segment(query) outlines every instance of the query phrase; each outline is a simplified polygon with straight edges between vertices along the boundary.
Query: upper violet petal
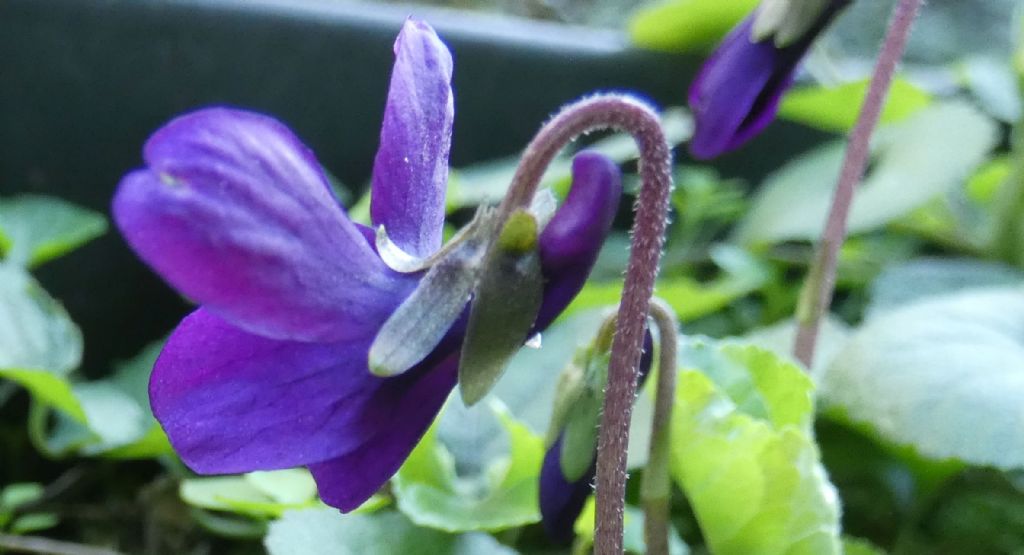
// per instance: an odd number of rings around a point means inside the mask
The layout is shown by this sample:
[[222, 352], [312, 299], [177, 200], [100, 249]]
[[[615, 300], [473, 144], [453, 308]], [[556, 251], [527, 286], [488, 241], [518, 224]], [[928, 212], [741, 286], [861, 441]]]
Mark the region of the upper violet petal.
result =
[[456, 384], [458, 356], [457, 352], [435, 366], [422, 366], [398, 377], [387, 379], [387, 383], [375, 395], [373, 402], [392, 409], [378, 424], [381, 431], [357, 449], [341, 457], [308, 466], [317, 483], [321, 499], [326, 503], [347, 512], [355, 509], [382, 487], [399, 468], [428, 429]]
[[150, 397], [153, 411], [179, 455], [190, 468], [202, 474], [233, 473], [294, 467], [309, 464], [339, 456], [365, 443], [380, 430], [379, 422], [388, 417], [392, 407], [374, 402], [385, 381], [369, 374], [365, 363], [370, 339], [329, 344], [275, 340], [247, 333], [201, 307], [183, 320], [169, 338], [153, 370], [150, 383]]
[[394, 45], [395, 59], [381, 133], [381, 140], [374, 164], [370, 213], [375, 226], [384, 226], [391, 241], [408, 253], [419, 258], [426, 258], [441, 246], [449, 154], [454, 114], [453, 96], [450, 83], [453, 69], [451, 54], [430, 26], [424, 22], [407, 20]]
[[592, 151], [582, 151], [574, 157], [572, 169], [573, 182], [564, 204], [560, 207], [540, 235], [538, 247], [545, 284], [543, 301], [535, 324], [535, 328], [545, 328], [567, 306], [583, 286], [595, 262], [616, 215], [622, 193], [621, 174], [615, 163], [604, 156]]
[[122, 233], [138, 255], [180, 292], [243, 329], [272, 338], [307, 341], [336, 341], [372, 333], [416, 283], [414, 278], [389, 271], [335, 200], [315, 158], [284, 125], [265, 115], [216, 107], [178, 117], [155, 133], [144, 147], [148, 168], [130, 173], [120, 183], [113, 204], [114, 218]]

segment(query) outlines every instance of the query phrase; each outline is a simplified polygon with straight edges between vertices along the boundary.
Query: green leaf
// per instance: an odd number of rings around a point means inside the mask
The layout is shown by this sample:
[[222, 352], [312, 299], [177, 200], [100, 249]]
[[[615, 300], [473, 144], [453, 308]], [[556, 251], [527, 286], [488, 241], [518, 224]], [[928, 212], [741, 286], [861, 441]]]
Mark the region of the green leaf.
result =
[[269, 555], [349, 555], [386, 554], [419, 555], [515, 555], [514, 551], [500, 544], [489, 535], [477, 532], [453, 536], [434, 530], [416, 527], [400, 513], [389, 511], [370, 515], [340, 514], [337, 510], [324, 508], [287, 512], [283, 518], [272, 523], [264, 542]]
[[40, 483], [13, 483], [8, 485], [0, 490], [0, 512], [11, 511], [30, 503], [37, 501], [43, 497], [45, 489]]
[[287, 470], [254, 472], [245, 475], [245, 479], [258, 490], [276, 502], [283, 504], [304, 504], [315, 498], [317, 494], [316, 484], [309, 472], [302, 469], [289, 469]]
[[767, 351], [750, 345], [696, 339], [685, 342], [679, 360], [698, 369], [681, 370], [672, 423], [672, 476], [688, 496], [710, 550], [720, 554], [817, 554], [840, 553], [839, 532], [839, 507], [835, 488], [829, 483], [809, 428], [813, 417], [812, 383], [800, 368]]
[[179, 487], [180, 496], [189, 505], [201, 508], [235, 513], [256, 518], [280, 517], [286, 510], [311, 506], [316, 503], [316, 484], [306, 469], [289, 469], [269, 472], [259, 472], [242, 475], [196, 478], [184, 480]]
[[[644, 518], [642, 510], [632, 506], [626, 505], [623, 521], [623, 545], [625, 552], [638, 555], [647, 553], [646, 543], [643, 530]], [[577, 540], [581, 550], [590, 548], [593, 544], [595, 532], [594, 528], [596, 508], [594, 498], [590, 496], [574, 525], [574, 530], [578, 537]], [[669, 539], [669, 555], [686, 555], [690, 554], [690, 548], [679, 536], [676, 530], [670, 526]]]
[[629, 22], [629, 32], [634, 44], [646, 48], [671, 52], [708, 52], [737, 24], [757, 6], [759, 0], [667, 0], [642, 8], [633, 14]]
[[[73, 453], [124, 459], [149, 458], [173, 452], [169, 442], [150, 411], [147, 390], [149, 372], [162, 346], [162, 341], [149, 346], [133, 359], [118, 365], [114, 374], [108, 378], [88, 382], [74, 381], [67, 377], [40, 370], [0, 369], [0, 378], [6, 378], [25, 387], [43, 406], [33, 410], [41, 411], [39, 418], [42, 423], [34, 429], [41, 448], [46, 449], [49, 455], [56, 457]], [[46, 407], [59, 411], [52, 429], [45, 425], [48, 415]]]
[[71, 389], [86, 415], [88, 429], [98, 436], [99, 448], [127, 445], [145, 434], [149, 430], [147, 415], [139, 405], [123, 391], [107, 381], [98, 381], [74, 384]]
[[871, 299], [866, 311], [869, 317], [933, 296], [954, 293], [973, 288], [1008, 286], [1024, 283], [1024, 272], [1008, 265], [965, 258], [920, 258], [887, 267], [871, 285], [869, 294]]
[[20, 368], [24, 369], [43, 370], [59, 375], [67, 374], [80, 363], [82, 351], [82, 340], [81, 333], [60, 304], [46, 293], [26, 271], [8, 264], [0, 263], [0, 369]]
[[265, 536], [267, 532], [266, 522], [262, 520], [254, 520], [250, 518], [198, 509], [192, 509], [189, 513], [200, 526], [215, 535], [231, 539], [256, 540]]
[[1022, 110], [1019, 83], [1010, 63], [1001, 57], [983, 56], [976, 56], [963, 61], [960, 68], [962, 80], [980, 105], [987, 113], [1000, 120], [1012, 124], [1020, 119]]
[[[851, 332], [849, 326], [835, 316], [828, 314], [822, 319], [817, 338], [814, 359], [811, 370], [811, 376], [816, 379], [824, 372], [828, 365], [844, 346]], [[788, 319], [766, 327], [753, 330], [742, 337], [742, 341], [770, 350], [780, 357], [787, 359], [791, 359], [797, 331], [797, 324], [795, 319]]]
[[60, 517], [56, 514], [52, 513], [30, 513], [18, 517], [12, 522], [9, 528], [11, 533], [16, 535], [23, 534], [27, 534], [49, 529], [58, 525], [60, 521]]
[[540, 521], [537, 478], [544, 453], [542, 440], [522, 424], [514, 420], [504, 407], [495, 402], [491, 405], [508, 434], [510, 447], [508, 456], [492, 461], [484, 474], [485, 480], [473, 480], [461, 478], [456, 474], [453, 457], [436, 438], [436, 430], [432, 427], [411, 454], [397, 474], [393, 482], [394, 493], [400, 510], [416, 524], [449, 532], [461, 532], [479, 530], [498, 531]]
[[873, 545], [869, 542], [860, 538], [844, 537], [843, 540], [843, 553], [846, 555], [884, 555], [885, 552]]
[[0, 369], [0, 378], [8, 379], [24, 387], [35, 398], [47, 405], [61, 411], [68, 416], [78, 422], [82, 423], [86, 422], [86, 415], [74, 394], [70, 384], [65, 378], [40, 370]]
[[142, 436], [127, 444], [111, 448], [100, 453], [104, 458], [117, 459], [138, 459], [153, 458], [174, 452], [166, 435], [159, 424], [154, 423]]
[[[656, 285], [656, 294], [668, 303], [682, 321], [690, 321], [714, 313], [740, 298], [757, 290], [770, 279], [770, 272], [764, 265], [741, 249], [732, 246], [720, 245], [712, 250], [712, 258], [725, 273], [709, 282], [702, 283], [688, 276], [673, 276], [661, 278]], [[623, 281], [589, 281], [562, 315], [568, 315], [582, 310], [610, 306], [618, 306], [622, 293]]]
[[821, 386], [821, 397], [830, 413], [867, 428], [879, 436], [898, 445], [913, 447], [921, 455], [939, 460], [956, 459], [971, 464], [1008, 469], [1024, 467], [1024, 414], [1020, 410], [1024, 389], [1024, 291], [1020, 287], [976, 289], [931, 297], [872, 317], [858, 330], [825, 373]]
[[997, 198], [997, 193], [1005, 182], [1011, 177], [1013, 170], [1013, 161], [1009, 155], [1004, 155], [993, 158], [980, 167], [968, 181], [966, 187], [967, 197], [978, 204], [989, 204]]
[[[1019, 5], [1019, 0], [986, 0], [982, 2], [931, 2], [928, 9], [922, 10], [914, 24], [913, 37], [909, 42], [904, 58], [908, 64], [924, 72], [934, 71], [948, 75], [950, 62], [974, 55], [984, 55], [1003, 60], [1011, 55], [1019, 41], [1020, 20], [1014, 14]], [[872, 60], [876, 57], [892, 11], [892, 3], [871, 1], [867, 2], [852, 2], [829, 32], [845, 54], [853, 60], [863, 61]]]
[[936, 504], [931, 528], [936, 546], [931, 551], [937, 553], [1018, 553], [1024, 542], [1024, 495], [1019, 491], [1010, 490], [1002, 484], [989, 484], [979, 483], [952, 493]]
[[[848, 222], [851, 234], [875, 230], [923, 205], [954, 188], [970, 175], [996, 143], [997, 129], [992, 121], [964, 102], [951, 101], [935, 104], [918, 112], [909, 120], [881, 130], [874, 140], [874, 169], [858, 188]], [[838, 141], [820, 147], [786, 165], [763, 183], [751, 209], [737, 231], [737, 238], [744, 244], [768, 244], [787, 240], [816, 239], [822, 231], [845, 150], [845, 142]]]
[[[807, 86], [795, 88], [786, 93], [779, 107], [778, 117], [804, 124], [821, 130], [840, 133], [847, 133], [853, 128], [867, 92], [868, 80], [862, 80], [831, 87], [821, 86]], [[903, 78], [896, 77], [887, 97], [880, 121], [883, 124], [892, 124], [905, 120], [922, 109], [930, 105], [933, 99], [931, 95]]]
[[24, 267], [32, 267], [62, 255], [103, 234], [107, 226], [105, 218], [100, 214], [71, 204], [56, 198], [33, 195], [23, 195], [0, 200], [0, 253], [9, 261]]

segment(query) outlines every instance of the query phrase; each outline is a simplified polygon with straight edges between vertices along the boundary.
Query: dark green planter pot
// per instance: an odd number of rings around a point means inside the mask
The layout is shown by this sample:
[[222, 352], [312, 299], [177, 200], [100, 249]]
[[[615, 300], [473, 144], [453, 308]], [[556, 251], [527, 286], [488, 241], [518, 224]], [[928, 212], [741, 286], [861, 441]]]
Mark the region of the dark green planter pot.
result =
[[[633, 90], [662, 105], [679, 104], [698, 60], [630, 50], [621, 33], [422, 8], [353, 4], [335, 0], [6, 0], [0, 3], [0, 196], [26, 191], [54, 195], [106, 212], [114, 186], [126, 171], [141, 164], [140, 149], [147, 135], [175, 114], [206, 105], [227, 104], [271, 113], [288, 123], [316, 151], [322, 163], [346, 183], [359, 188], [367, 180], [376, 146], [385, 92], [392, 59], [391, 45], [403, 19], [410, 14], [430, 21], [453, 50], [456, 61], [456, 119], [452, 161], [457, 166], [520, 150], [546, 117], [564, 103], [594, 90]], [[86, 370], [100, 373], [111, 359], [129, 356], [144, 343], [161, 337], [189, 308], [133, 257], [114, 230], [107, 236], [40, 270], [42, 281], [67, 307], [86, 334]], [[780, 139], [798, 149], [809, 140], [782, 126], [743, 153], [720, 162], [729, 174], [756, 176], [782, 158]]]

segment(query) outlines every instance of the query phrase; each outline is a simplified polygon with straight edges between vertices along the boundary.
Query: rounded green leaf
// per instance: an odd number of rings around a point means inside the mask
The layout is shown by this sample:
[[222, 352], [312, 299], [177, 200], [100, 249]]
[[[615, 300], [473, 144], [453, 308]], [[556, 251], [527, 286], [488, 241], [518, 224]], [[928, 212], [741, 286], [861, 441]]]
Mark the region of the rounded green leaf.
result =
[[629, 30], [632, 40], [641, 47], [672, 52], [708, 52], [738, 23], [758, 5], [758, 0], [664, 0], [638, 10], [629, 21]]
[[418, 528], [398, 512], [382, 512], [371, 515], [350, 514], [344, 515], [333, 509], [323, 508], [287, 512], [283, 518], [272, 523], [264, 543], [269, 555], [358, 555], [381, 554], [438, 555], [514, 555], [515, 551], [503, 546], [486, 533], [471, 533], [455, 536], [424, 528]]
[[[851, 211], [848, 226], [851, 233], [860, 233], [877, 229], [909, 213], [962, 183], [984, 160], [997, 141], [997, 128], [993, 121], [965, 102], [948, 100], [918, 111], [908, 120], [881, 129], [873, 142], [874, 167], [858, 189]], [[845, 141], [839, 141], [826, 144], [794, 160], [769, 177], [762, 185], [750, 211], [737, 230], [737, 239], [746, 244], [761, 244], [798, 239], [817, 239], [823, 228], [845, 151]]]
[[481, 476], [471, 478], [457, 476], [452, 455], [437, 439], [434, 426], [429, 430], [399, 471], [393, 482], [393, 489], [399, 509], [411, 520], [418, 525], [450, 532], [462, 532], [479, 530], [496, 531], [538, 522], [540, 518], [538, 503], [538, 474], [544, 454], [543, 440], [514, 419], [503, 407], [495, 403], [492, 407], [508, 434], [510, 449], [507, 457], [492, 460]]
[[810, 431], [812, 383], [800, 368], [763, 349], [748, 345], [690, 340], [680, 354], [680, 361], [689, 368], [680, 372], [672, 423], [672, 452], [671, 473], [690, 501], [710, 551], [719, 554], [788, 554], [826, 555], [840, 553], [839, 528], [839, 505], [835, 489], [829, 482]]
[[914, 447], [921, 455], [936, 459], [955, 458], [967, 463], [1009, 469], [1024, 467], [1024, 319], [1024, 289], [1016, 287], [978, 289], [931, 297], [873, 317], [853, 336], [822, 377], [821, 394], [828, 410], [867, 427], [890, 442]]
[[24, 270], [11, 265], [0, 264], [0, 369], [11, 369], [15, 368], [41, 370], [58, 375], [64, 375], [77, 367], [80, 362], [82, 353], [82, 334], [62, 306], [55, 300]]
[[59, 256], [104, 233], [107, 226], [105, 218], [99, 213], [73, 205], [57, 198], [34, 195], [23, 195], [0, 200], [0, 255], [22, 267], [32, 267]]
[[[778, 114], [780, 118], [791, 120], [826, 131], [841, 133], [847, 133], [853, 128], [868, 90], [868, 80], [861, 80], [830, 87], [824, 86], [808, 86], [795, 88], [786, 93], [781, 102]], [[905, 120], [930, 104], [933, 100], [930, 94], [905, 79], [897, 77], [893, 82], [887, 97], [880, 119], [881, 124], [891, 124]]]

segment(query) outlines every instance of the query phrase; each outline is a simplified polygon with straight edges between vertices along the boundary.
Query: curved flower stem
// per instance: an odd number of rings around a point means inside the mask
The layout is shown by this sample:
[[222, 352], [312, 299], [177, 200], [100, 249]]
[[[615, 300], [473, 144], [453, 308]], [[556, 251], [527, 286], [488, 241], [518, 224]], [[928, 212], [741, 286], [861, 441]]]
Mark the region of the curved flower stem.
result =
[[848, 216], [856, 186], [863, 176], [868, 162], [871, 137], [878, 121], [898, 63], [906, 46], [912, 24], [924, 0], [900, 0], [894, 10], [885, 39], [874, 70], [868, 92], [849, 140], [844, 161], [820, 244], [801, 293], [797, 309], [798, 329], [794, 347], [794, 356], [807, 367], [811, 366], [821, 319], [831, 302], [834, 291], [839, 251], [845, 238]]
[[596, 488], [595, 554], [600, 555], [616, 555], [623, 552], [622, 534], [626, 472], [626, 453], [633, 402], [636, 394], [637, 375], [649, 307], [662, 250], [672, 185], [671, 151], [656, 113], [638, 100], [621, 94], [603, 94], [583, 99], [567, 106], [544, 126], [527, 148], [519, 164], [508, 193], [499, 207], [497, 227], [501, 229], [513, 210], [527, 207], [532, 200], [544, 171], [559, 151], [577, 136], [598, 129], [614, 129], [631, 133], [639, 147], [642, 187], [638, 196], [630, 257], [618, 314], [618, 325], [612, 348], [607, 387], [599, 437]]
[[660, 351], [649, 455], [641, 487], [641, 499], [645, 513], [644, 528], [647, 555], [668, 555], [669, 512], [671, 496], [671, 486], [669, 478], [671, 435], [670, 431], [672, 412], [675, 400], [678, 341], [678, 320], [674, 311], [662, 299], [654, 298], [651, 303], [650, 313], [658, 330]]

